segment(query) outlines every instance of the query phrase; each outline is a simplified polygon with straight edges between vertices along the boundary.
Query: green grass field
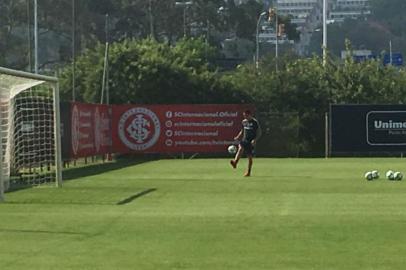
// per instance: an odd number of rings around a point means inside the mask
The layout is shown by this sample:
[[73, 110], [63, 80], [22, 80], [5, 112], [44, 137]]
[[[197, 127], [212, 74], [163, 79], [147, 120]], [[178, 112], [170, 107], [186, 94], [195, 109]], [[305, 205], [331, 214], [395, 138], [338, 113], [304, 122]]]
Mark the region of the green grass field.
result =
[[[110, 269], [245, 269], [346, 269], [405, 269], [406, 263], [406, 181], [387, 181], [382, 176], [387, 169], [406, 171], [405, 161], [401, 159], [366, 159], [256, 159], [252, 178], [241, 177], [247, 164], [244, 158], [237, 170], [232, 170], [226, 159], [166, 160], [146, 162], [137, 164], [117, 163], [68, 171], [64, 188], [41, 187], [6, 193], [6, 203], [0, 204], [0, 269]], [[381, 179], [369, 182], [363, 179], [364, 171], [378, 169], [381, 173]]]

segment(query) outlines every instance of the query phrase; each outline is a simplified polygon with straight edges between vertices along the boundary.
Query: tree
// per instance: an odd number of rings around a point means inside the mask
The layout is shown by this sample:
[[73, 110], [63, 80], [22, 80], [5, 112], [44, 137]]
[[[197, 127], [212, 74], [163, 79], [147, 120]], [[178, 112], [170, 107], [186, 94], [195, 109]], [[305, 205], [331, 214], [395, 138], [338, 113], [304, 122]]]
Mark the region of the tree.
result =
[[26, 0], [20, 0], [14, 1], [10, 0], [0, 1], [0, 13], [2, 14], [0, 17], [0, 65], [2, 65], [18, 69], [22, 69], [26, 68], [28, 47], [24, 33], [26, 32], [26, 28], [24, 28], [24, 23], [26, 19]]
[[329, 105], [342, 103], [359, 104], [373, 103], [378, 104], [406, 104], [406, 71], [392, 67], [384, 67], [377, 61], [366, 61], [358, 64], [350, 57], [343, 62], [330, 58], [327, 65], [323, 66], [322, 61], [318, 56], [304, 59], [290, 58], [281, 58], [279, 71], [275, 72], [275, 66], [272, 58], [264, 58], [258, 70], [254, 65], [243, 65], [235, 72], [226, 75], [225, 79], [229, 81], [234, 87], [245, 93], [252, 98], [259, 111], [286, 112], [297, 112], [300, 119], [299, 133], [301, 154], [322, 154], [324, 149], [324, 114], [329, 111]]
[[[215, 71], [211, 71], [203, 55], [214, 53], [213, 48], [207, 48], [205, 42], [200, 39], [181, 40], [174, 47], [149, 39], [138, 41], [128, 39], [123, 41], [112, 44], [109, 57], [110, 75], [109, 83], [111, 102], [116, 104], [127, 103], [226, 103], [240, 102], [245, 96], [234, 90], [228, 82], [221, 79]], [[93, 49], [89, 50], [77, 60], [77, 84], [78, 100], [89, 102], [99, 102], [103, 68], [104, 45], [98, 45]], [[71, 88], [70, 83], [71, 70], [68, 68], [63, 72], [61, 86], [63, 99], [69, 100]]]

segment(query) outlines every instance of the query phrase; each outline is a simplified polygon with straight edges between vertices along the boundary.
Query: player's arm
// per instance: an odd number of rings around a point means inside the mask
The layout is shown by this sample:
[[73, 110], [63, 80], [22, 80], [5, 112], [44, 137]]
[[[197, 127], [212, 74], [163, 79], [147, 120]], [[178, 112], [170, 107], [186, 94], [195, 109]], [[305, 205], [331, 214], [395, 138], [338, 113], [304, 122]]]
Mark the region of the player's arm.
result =
[[234, 140], [241, 140], [243, 134], [243, 130], [240, 130], [240, 131], [236, 137], [235, 136]]

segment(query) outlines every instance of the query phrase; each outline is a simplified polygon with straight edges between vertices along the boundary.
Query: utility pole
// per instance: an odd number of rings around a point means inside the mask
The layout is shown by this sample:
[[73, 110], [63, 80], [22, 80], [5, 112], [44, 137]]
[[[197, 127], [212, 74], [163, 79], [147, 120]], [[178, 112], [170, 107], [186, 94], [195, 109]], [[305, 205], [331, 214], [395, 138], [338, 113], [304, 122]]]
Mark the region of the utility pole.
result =
[[185, 38], [187, 34], [186, 26], [187, 24], [187, 16], [186, 18], [187, 12], [187, 7], [193, 5], [193, 2], [191, 1], [184, 2], [186, 1], [182, 2], [175, 2], [175, 6], [179, 7], [183, 7], [183, 28], [184, 32], [183, 34]]
[[323, 65], [325, 68], [327, 61], [327, 0], [323, 0], [323, 43], [322, 47], [323, 51]]
[[256, 69], [260, 68], [259, 67], [259, 30], [261, 21], [263, 16], [264, 16], [268, 13], [265, 12], [262, 12], [259, 16], [257, 23], [256, 32], [256, 50], [255, 61]]
[[75, 59], [76, 55], [76, 49], [75, 51], [76, 45], [76, 9], [75, 0], [72, 0], [72, 45], [71, 43], [72, 51], [72, 101], [74, 101], [76, 100], [75, 77], [76, 63]]
[[31, 23], [30, 19], [31, 15], [30, 6], [30, 1], [32, 0], [26, 0], [27, 7], [27, 29], [28, 51], [28, 64], [29, 72], [32, 72], [32, 52], [31, 35]]
[[152, 11], [152, 0], [149, 0], [149, 14], [150, 30], [150, 34], [151, 38], [154, 38], [154, 23]]
[[100, 103], [103, 104], [104, 98], [104, 92], [106, 92], [106, 104], [109, 104], [109, 94], [108, 81], [109, 71], [108, 73], [109, 67], [109, 63], [108, 59], [109, 53], [109, 16], [110, 15], [106, 14], [105, 18], [105, 37], [106, 41], [105, 50], [104, 65], [103, 74], [101, 95], [101, 99]]
[[36, 74], [38, 74], [38, 9], [37, 0], [34, 0], [34, 56], [35, 60], [34, 69]]
[[389, 57], [390, 59], [389, 64], [392, 65], [393, 63], [393, 57], [392, 46], [392, 42], [390, 39], [389, 44], [389, 50], [390, 48], [389, 53]]
[[275, 11], [275, 24], [276, 36], [275, 53], [275, 63], [276, 71], [278, 71], [278, 66], [279, 48], [278, 49], [279, 42], [279, 31], [278, 18], [278, 14], [276, 8]]

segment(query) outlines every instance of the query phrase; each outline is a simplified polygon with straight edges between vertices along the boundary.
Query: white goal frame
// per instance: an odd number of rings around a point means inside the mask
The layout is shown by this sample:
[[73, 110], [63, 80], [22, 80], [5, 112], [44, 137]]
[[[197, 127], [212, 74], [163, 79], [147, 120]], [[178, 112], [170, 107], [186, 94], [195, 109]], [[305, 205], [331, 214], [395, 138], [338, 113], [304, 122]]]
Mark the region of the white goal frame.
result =
[[[41, 84], [46, 83], [52, 88], [53, 98], [53, 120], [54, 125], [53, 129], [55, 145], [55, 182], [57, 187], [62, 187], [62, 166], [61, 143], [60, 116], [59, 88], [58, 78], [30, 73], [6, 68], [0, 67], [0, 74], [12, 76], [22, 78], [35, 80], [39, 81], [38, 85]], [[3, 171], [3, 146], [0, 146], [0, 202], [4, 201], [5, 185], [5, 181]], [[0, 145], [2, 142], [2, 133], [0, 130]]]

